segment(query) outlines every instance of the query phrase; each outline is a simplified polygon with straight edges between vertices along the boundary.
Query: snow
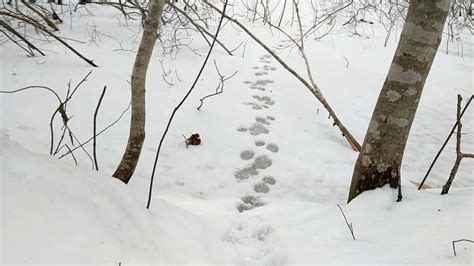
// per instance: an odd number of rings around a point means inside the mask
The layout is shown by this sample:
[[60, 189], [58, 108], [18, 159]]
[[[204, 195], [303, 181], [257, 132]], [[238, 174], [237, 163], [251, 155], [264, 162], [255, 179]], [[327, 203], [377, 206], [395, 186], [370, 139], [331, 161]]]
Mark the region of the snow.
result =
[[[327, 113], [308, 91], [249, 37], [228, 23], [220, 35], [223, 42], [230, 48], [245, 43], [231, 58], [217, 45], [195, 90], [177, 114], [164, 143], [158, 165], [151, 208], [145, 209], [150, 174], [157, 145], [169, 116], [191, 85], [204, 58], [186, 48], [173, 55], [164, 55], [160, 43], [156, 45], [147, 78], [147, 135], [142, 155], [135, 174], [127, 186], [110, 177], [122, 156], [128, 135], [129, 114], [97, 139], [99, 171], [91, 171], [91, 161], [79, 149], [75, 152], [79, 166], [68, 155], [60, 160], [48, 155], [50, 139], [48, 123], [57, 103], [53, 96], [42, 90], [32, 90], [15, 94], [0, 94], [1, 242], [0, 264], [135, 264], [226, 264], [249, 265], [337, 264], [473, 264], [474, 246], [463, 241], [456, 245], [457, 257], [453, 254], [451, 241], [463, 238], [474, 239], [474, 180], [472, 160], [464, 159], [449, 194], [440, 196], [440, 189], [447, 178], [455, 159], [455, 142], [451, 140], [436, 164], [427, 182], [432, 189], [418, 191], [411, 181], [419, 183], [455, 122], [456, 94], [461, 93], [466, 100], [473, 92], [473, 36], [463, 36], [464, 54], [458, 57], [453, 44], [448, 55], [443, 41], [428, 78], [408, 142], [402, 169], [403, 202], [395, 203], [396, 191], [386, 188], [363, 193], [346, 206], [352, 171], [357, 157], [327, 118]], [[65, 97], [69, 80], [72, 88], [92, 69], [91, 74], [68, 105], [69, 125], [82, 142], [91, 136], [93, 113], [103, 86], [108, 86], [97, 120], [99, 130], [113, 122], [128, 105], [130, 97], [129, 79], [140, 35], [138, 21], [128, 21], [128, 27], [118, 11], [102, 6], [89, 5], [71, 16], [65, 12], [60, 35], [85, 42], [70, 42], [101, 67], [92, 68], [55, 42], [35, 41], [47, 53], [47, 57], [28, 57], [11, 42], [0, 45], [2, 90], [12, 90], [31, 85], [46, 85]], [[399, 32], [392, 35], [387, 47], [383, 47], [385, 32], [379, 24], [361, 26], [358, 37], [339, 30], [319, 41], [308, 40], [305, 44], [315, 80], [346, 127], [361, 143], [394, 52]], [[257, 23], [248, 23], [249, 28], [274, 48], [287, 44], [283, 35]], [[463, 152], [473, 152], [474, 112], [468, 110], [463, 119]], [[196, 110], [201, 98], [215, 91], [219, 79], [211, 61], [215, 59], [221, 73], [227, 77], [238, 70], [237, 76], [225, 82], [223, 94], [206, 99], [200, 111]], [[304, 64], [296, 50], [278, 50], [280, 56], [300, 73], [305, 73]], [[195, 52], [204, 55], [209, 47], [198, 34], [192, 33]], [[189, 136], [199, 132], [203, 144], [186, 148], [182, 135]], [[337, 204], [341, 206], [354, 229], [355, 241], [351, 235]], [[173, 86], [166, 83], [161, 75], [169, 70]], [[61, 125], [58, 119], [55, 129], [59, 132]], [[239, 213], [238, 207], [249, 209]]]
[[[219, 237], [220, 225], [211, 219], [191, 214], [165, 201], [156, 199], [152, 210], [148, 211], [130, 194], [125, 185], [112, 179], [108, 176], [93, 171], [59, 163], [55, 158], [29, 152], [16, 143], [9, 140], [9, 136], [1, 132], [2, 190], [2, 263], [42, 263], [46, 264], [59, 263], [107, 263], [118, 264], [118, 262], [137, 263], [212, 263], [223, 264], [232, 262], [232, 249], [222, 245]], [[219, 253], [211, 252], [218, 249]]]

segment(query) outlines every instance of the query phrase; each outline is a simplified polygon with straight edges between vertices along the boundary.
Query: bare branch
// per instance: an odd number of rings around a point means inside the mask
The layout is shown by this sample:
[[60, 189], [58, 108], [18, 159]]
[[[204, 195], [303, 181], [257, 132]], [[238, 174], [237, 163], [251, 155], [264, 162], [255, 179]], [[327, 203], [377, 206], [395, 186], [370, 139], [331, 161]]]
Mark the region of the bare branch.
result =
[[343, 210], [339, 204], [337, 204], [337, 205], [341, 212], [344, 218], [346, 224], [352, 236], [353, 240], [355, 240], [355, 236], [354, 235], [352, 223], [349, 223]]

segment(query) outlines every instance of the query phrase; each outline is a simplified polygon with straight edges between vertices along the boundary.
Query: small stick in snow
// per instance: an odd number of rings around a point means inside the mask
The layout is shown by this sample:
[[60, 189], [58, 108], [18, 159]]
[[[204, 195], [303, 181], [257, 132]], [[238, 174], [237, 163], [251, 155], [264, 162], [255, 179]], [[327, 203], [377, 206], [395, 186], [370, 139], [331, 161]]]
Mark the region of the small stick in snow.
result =
[[99, 171], [98, 165], [96, 153], [96, 122], [98, 111], [104, 96], [107, 88], [107, 86], [104, 86], [103, 90], [99, 99], [97, 106], [95, 110], [93, 122], [93, 158], [94, 160], [95, 170]]
[[[430, 166], [421, 183], [419, 184], [418, 189], [419, 190], [423, 188], [424, 188], [424, 184], [434, 165], [441, 154], [443, 150], [449, 141], [455, 130], [458, 124], [457, 122], [456, 122], [447, 138], [446, 139], [442, 146], [436, 155]], [[460, 115], [460, 117], [461, 119], [463, 115], [470, 104], [474, 97], [474, 95], [471, 95], [471, 96], [466, 104], [463, 109]]]
[[463, 158], [474, 158], [474, 154], [466, 153], [461, 152], [461, 131], [462, 127], [461, 118], [461, 104], [462, 98], [460, 94], [458, 94], [457, 99], [457, 121], [456, 144], [456, 160], [449, 177], [446, 183], [443, 187], [442, 190], [441, 195], [447, 194], [459, 168], [461, 162]]
[[452, 244], [454, 255], [457, 256], [455, 247], [455, 243], [460, 242], [464, 242], [462, 241], [467, 242], [474, 243], [474, 241], [473, 240], [465, 239], [460, 239], [458, 240], [452, 241]]
[[69, 151], [74, 161], [76, 166], [78, 165], [77, 159], [76, 158], [73, 152], [67, 144], [64, 144], [64, 145]]
[[352, 236], [353, 240], [355, 240], [355, 236], [354, 235], [352, 223], [349, 223], [344, 212], [343, 211], [340, 205], [338, 203], [337, 205], [341, 212], [345, 220], [347, 226], [350, 231], [350, 232]]

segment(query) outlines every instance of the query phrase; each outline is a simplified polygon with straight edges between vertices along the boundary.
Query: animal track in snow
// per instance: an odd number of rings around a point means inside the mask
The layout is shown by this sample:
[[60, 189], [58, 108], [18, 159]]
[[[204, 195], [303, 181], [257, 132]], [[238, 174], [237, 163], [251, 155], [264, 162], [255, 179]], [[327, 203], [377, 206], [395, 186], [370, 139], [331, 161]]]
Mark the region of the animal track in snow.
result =
[[270, 185], [274, 185], [276, 183], [276, 179], [274, 177], [270, 176], [265, 176], [262, 180], [262, 182], [267, 184]]
[[256, 136], [262, 134], [268, 134], [269, 132], [269, 131], [265, 126], [260, 123], [254, 123], [249, 129], [250, 136], [251, 135]]
[[278, 152], [279, 151], [279, 147], [275, 144], [273, 143], [269, 143], [268, 145], [267, 143], [266, 149], [274, 153]]
[[256, 71], [255, 76], [261, 76], [269, 74], [267, 73], [269, 72], [262, 71], [261, 72], [257, 72]]
[[255, 154], [253, 150], [248, 149], [243, 151], [240, 154], [240, 158], [243, 160], [249, 160], [253, 158]]
[[256, 117], [255, 120], [260, 123], [266, 125], [270, 125], [270, 123], [266, 118], [262, 117]]
[[253, 95], [252, 97], [260, 102], [263, 102], [268, 105], [273, 105], [275, 103], [270, 97], [266, 96]]
[[267, 90], [263, 87], [255, 85], [251, 85], [253, 86], [250, 86], [250, 89], [258, 90], [262, 91], [266, 91]]
[[257, 103], [251, 102], [246, 102], [241, 104], [252, 106], [250, 107], [254, 110], [261, 110], [265, 107], [262, 105]]
[[258, 171], [254, 165], [252, 164], [250, 165], [245, 167], [235, 172], [234, 175], [236, 179], [243, 180], [247, 179], [252, 176], [258, 175]]
[[244, 211], [253, 209], [257, 207], [263, 206], [265, 204], [260, 201], [259, 197], [257, 197], [250, 195], [245, 196], [241, 197], [241, 202], [236, 207], [239, 212], [243, 212]]
[[258, 169], [265, 169], [271, 166], [272, 164], [272, 160], [268, 157], [265, 155], [261, 155], [256, 157], [252, 163], [241, 169], [235, 172], [234, 175], [237, 179], [243, 180], [247, 179], [252, 176], [258, 175]]
[[[261, 219], [260, 217], [256, 216], [248, 217], [242, 216], [239, 218], [234, 220], [232, 227], [225, 232], [223, 239], [227, 242], [237, 245], [246, 258], [252, 261], [256, 261], [260, 260], [272, 252], [269, 247], [267, 241], [272, 234], [273, 228]], [[260, 263], [256, 265], [262, 264]]]
[[237, 131], [241, 132], [245, 132], [249, 130], [248, 129], [244, 127], [241, 127], [237, 128]]
[[256, 157], [254, 163], [253, 163], [256, 168], [259, 169], [265, 169], [271, 166], [272, 165], [272, 161], [268, 156], [264, 155], [259, 155], [261, 156]]
[[259, 182], [254, 185], [254, 188], [255, 192], [262, 193], [268, 193], [270, 190], [269, 186], [265, 183], [263, 182]]
[[265, 144], [265, 142], [261, 140], [257, 140], [256, 142], [255, 140], [255, 145], [259, 147], [262, 146], [266, 145]]
[[242, 132], [246, 132], [248, 131], [250, 135], [256, 136], [262, 134], [268, 134], [269, 132], [269, 130], [261, 123], [255, 122], [250, 128], [240, 127], [237, 129], [237, 131]]
[[273, 80], [267, 79], [261, 79], [259, 80], [258, 80], [253, 83], [252, 84], [252, 85], [261, 86], [266, 86], [266, 85], [274, 82]]

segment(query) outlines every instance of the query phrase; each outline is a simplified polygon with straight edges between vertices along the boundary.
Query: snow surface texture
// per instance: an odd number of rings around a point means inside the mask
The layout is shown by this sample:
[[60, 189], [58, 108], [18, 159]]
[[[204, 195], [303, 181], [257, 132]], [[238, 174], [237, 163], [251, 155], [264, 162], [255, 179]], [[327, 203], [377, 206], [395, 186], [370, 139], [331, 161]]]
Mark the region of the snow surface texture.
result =
[[10, 263], [82, 263], [115, 263], [121, 262], [134, 263], [211, 263], [222, 264], [235, 262], [235, 255], [229, 246], [222, 246], [219, 236], [220, 226], [211, 220], [192, 214], [159, 199], [154, 202], [153, 210], [148, 211], [130, 195], [125, 186], [109, 177], [92, 171], [58, 163], [56, 159], [49, 156], [34, 154], [27, 151], [15, 142], [11, 142], [5, 133], [0, 133], [2, 173], [2, 265]]
[[[121, 157], [127, 141], [129, 113], [116, 125], [98, 138], [98, 157], [100, 173], [90, 171], [90, 160], [78, 150], [76, 154], [79, 166], [68, 156], [60, 160], [46, 155], [49, 150], [49, 117], [56, 107], [55, 99], [43, 91], [36, 90], [12, 95], [0, 94], [1, 240], [0, 264], [27, 263], [108, 263], [112, 265], [140, 263], [158, 264], [201, 263], [249, 265], [274, 265], [330, 263], [389, 264], [473, 264], [474, 249], [470, 243], [457, 243], [457, 257], [452, 252], [451, 241], [462, 238], [474, 239], [474, 188], [473, 161], [464, 160], [449, 195], [439, 196], [440, 188], [446, 179], [454, 161], [454, 140], [449, 143], [426, 183], [434, 189], [418, 191], [410, 181], [420, 181], [455, 121], [456, 94], [461, 93], [466, 98], [472, 94], [473, 48], [472, 38], [464, 38], [464, 56], [460, 57], [452, 50], [446, 55], [443, 41], [426, 84], [408, 142], [402, 169], [403, 202], [395, 203], [395, 191], [386, 188], [364, 193], [349, 204], [345, 205], [354, 164], [357, 157], [328, 119], [325, 111], [312, 95], [263, 50], [243, 33], [228, 25], [219, 36], [229, 48], [247, 42], [231, 58], [217, 45], [212, 56], [223, 75], [238, 74], [226, 82], [223, 94], [206, 99], [200, 111], [196, 110], [200, 98], [214, 92], [218, 79], [214, 68], [209, 64], [193, 93], [177, 114], [164, 143], [158, 167], [151, 210], [145, 209], [149, 178], [157, 144], [169, 115], [188, 89], [203, 58], [184, 48], [172, 60], [157, 43], [147, 78], [147, 137], [136, 173], [127, 186], [110, 177]], [[94, 71], [67, 106], [72, 118], [69, 125], [81, 141], [91, 137], [93, 112], [103, 86], [107, 84], [108, 89], [98, 116], [98, 127], [102, 128], [114, 121], [130, 102], [130, 90], [128, 82], [140, 35], [138, 21], [125, 23], [117, 10], [101, 6], [89, 5], [87, 11], [79, 7], [72, 20], [66, 12], [60, 35], [86, 42], [73, 44], [101, 67], [92, 69], [56, 43], [41, 42], [41, 47], [48, 52], [46, 57], [25, 57], [23, 52], [11, 43], [0, 45], [2, 90], [11, 90], [30, 85], [47, 85], [64, 97], [69, 80], [74, 87], [89, 70]], [[363, 36], [349, 36], [345, 31], [330, 35], [317, 42], [310, 40], [305, 44], [316, 82], [348, 129], [361, 143], [395, 49], [399, 32], [383, 47], [384, 29], [376, 23], [358, 30]], [[305, 73], [303, 62], [295, 50], [277, 49], [288, 45], [285, 36], [256, 23], [248, 26], [276, 50], [283, 59], [300, 73]], [[463, 118], [463, 150], [473, 153], [474, 113], [471, 109]], [[202, 145], [185, 147], [182, 136], [200, 133]], [[209, 47], [197, 34], [191, 45], [197, 53], [204, 54]], [[336, 204], [341, 204], [354, 229], [354, 242]], [[164, 81], [160, 58], [166, 71], [171, 70], [173, 87]], [[99, 39], [93, 30], [103, 33]], [[60, 121], [54, 127], [59, 131]]]

